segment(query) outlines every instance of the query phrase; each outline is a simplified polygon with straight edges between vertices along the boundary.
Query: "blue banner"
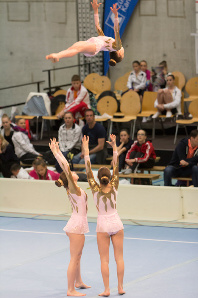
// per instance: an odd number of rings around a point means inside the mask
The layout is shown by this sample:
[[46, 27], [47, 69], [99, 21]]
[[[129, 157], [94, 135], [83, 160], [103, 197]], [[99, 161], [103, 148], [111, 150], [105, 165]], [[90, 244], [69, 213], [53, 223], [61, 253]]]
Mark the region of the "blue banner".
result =
[[[138, 1], [139, 0], [105, 0], [104, 19], [104, 24], [103, 29], [105, 36], [108, 36], [114, 38], [114, 15], [109, 8], [113, 6], [113, 4], [117, 3], [117, 7], [121, 7], [118, 11], [119, 24], [120, 30], [120, 35], [121, 37], [123, 33], [127, 24], [136, 5]], [[104, 51], [104, 73], [106, 76], [109, 67], [108, 63], [109, 59], [109, 52]]]

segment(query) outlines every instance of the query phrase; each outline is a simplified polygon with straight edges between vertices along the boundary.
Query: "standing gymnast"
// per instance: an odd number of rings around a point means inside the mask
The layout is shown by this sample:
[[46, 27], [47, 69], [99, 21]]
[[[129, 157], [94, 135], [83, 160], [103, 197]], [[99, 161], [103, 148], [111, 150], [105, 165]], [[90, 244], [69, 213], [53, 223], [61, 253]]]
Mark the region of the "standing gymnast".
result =
[[100, 186], [95, 180], [91, 168], [90, 160], [89, 155], [89, 137], [84, 136], [82, 142], [84, 153], [85, 162], [88, 181], [93, 194], [95, 204], [98, 211], [97, 226], [96, 230], [97, 234], [97, 240], [98, 248], [100, 256], [101, 264], [101, 270], [105, 289], [103, 293], [99, 294], [99, 296], [104, 296], [106, 297], [110, 295], [109, 280], [109, 253], [110, 237], [112, 242], [114, 250], [114, 255], [117, 266], [118, 288], [118, 292], [120, 295], [125, 294], [123, 287], [124, 266], [123, 253], [123, 248], [124, 228], [116, 209], [117, 190], [119, 182], [118, 169], [118, 155], [116, 143], [116, 136], [110, 134], [111, 142], [107, 142], [113, 147], [113, 175], [111, 179], [111, 174], [109, 169], [105, 167], [100, 168], [98, 172], [98, 177], [100, 182]]
[[91, 3], [94, 11], [94, 17], [96, 29], [99, 36], [97, 37], [93, 37], [85, 41], [79, 41], [75, 43], [67, 49], [58, 53], [53, 53], [46, 56], [47, 61], [49, 59], [53, 62], [58, 62], [60, 58], [71, 57], [79, 53], [83, 53], [84, 55], [89, 57], [94, 56], [101, 51], [109, 51], [110, 57], [109, 65], [114, 66], [119, 62], [121, 62], [124, 57], [124, 49], [121, 42], [119, 33], [119, 29], [118, 12], [119, 8], [117, 8], [117, 4], [113, 4], [113, 7], [110, 8], [112, 12], [115, 16], [114, 25], [114, 29], [115, 39], [105, 36], [101, 28], [100, 27], [99, 22], [98, 9], [101, 3], [97, 3], [97, 0], [93, 0]]
[[80, 262], [83, 248], [85, 240], [85, 233], [89, 232], [88, 224], [87, 219], [87, 195], [81, 188], [77, 186], [78, 176], [75, 172], [71, 172], [69, 165], [67, 161], [61, 152], [58, 144], [54, 138], [49, 145], [52, 152], [57, 160], [63, 171], [60, 175], [60, 178], [55, 182], [58, 187], [64, 186], [66, 188], [67, 192], [73, 211], [71, 217], [66, 225], [63, 230], [64, 230], [69, 238], [70, 242], [70, 261], [67, 272], [68, 284], [67, 296], [85, 296], [85, 294], [80, 293], [75, 290], [75, 287], [83, 289], [90, 288], [90, 286], [85, 285], [82, 280], [80, 270]]

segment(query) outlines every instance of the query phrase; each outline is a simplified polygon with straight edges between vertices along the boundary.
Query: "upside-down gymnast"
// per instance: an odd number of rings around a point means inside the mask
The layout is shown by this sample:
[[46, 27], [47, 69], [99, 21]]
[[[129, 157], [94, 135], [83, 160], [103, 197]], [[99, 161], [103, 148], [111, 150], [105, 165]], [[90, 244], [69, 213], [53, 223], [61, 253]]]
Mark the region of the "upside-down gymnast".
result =
[[101, 28], [100, 27], [99, 22], [98, 9], [101, 3], [97, 3], [97, 0], [93, 0], [91, 3], [94, 11], [94, 17], [96, 29], [98, 33], [99, 37], [93, 37], [85, 41], [79, 41], [75, 43], [67, 49], [58, 53], [53, 53], [45, 57], [48, 61], [49, 59], [53, 62], [58, 62], [60, 58], [71, 57], [79, 53], [83, 53], [84, 55], [89, 57], [94, 56], [101, 51], [109, 51], [110, 57], [109, 65], [114, 66], [119, 62], [121, 62], [124, 57], [124, 49], [121, 42], [119, 32], [118, 10], [117, 4], [113, 4], [113, 7], [110, 8], [112, 12], [115, 16], [114, 25], [114, 29], [115, 39], [105, 36]]
[[116, 136], [110, 134], [111, 142], [107, 142], [112, 146], [113, 150], [113, 175], [111, 179], [111, 174], [109, 169], [105, 167], [100, 168], [98, 172], [98, 178], [100, 182], [100, 186], [95, 180], [91, 168], [90, 160], [89, 155], [89, 137], [84, 136], [82, 142], [84, 153], [85, 162], [88, 181], [93, 194], [94, 201], [98, 212], [97, 225], [96, 231], [97, 233], [97, 240], [98, 248], [100, 256], [101, 264], [101, 271], [104, 285], [105, 289], [103, 293], [99, 294], [99, 296], [104, 296], [106, 297], [110, 295], [109, 280], [109, 252], [110, 238], [113, 245], [114, 251], [114, 255], [117, 266], [118, 288], [118, 293], [121, 295], [125, 294], [123, 287], [124, 267], [123, 252], [123, 248], [124, 228], [116, 209], [117, 190], [119, 182], [118, 169], [118, 155], [116, 143]]
[[82, 280], [80, 270], [80, 262], [83, 248], [85, 240], [85, 233], [89, 232], [88, 224], [87, 219], [87, 195], [81, 188], [77, 186], [78, 176], [75, 172], [71, 172], [69, 165], [67, 161], [60, 151], [59, 146], [54, 138], [49, 145], [50, 148], [58, 162], [63, 170], [61, 174], [59, 179], [55, 182], [58, 187], [64, 186], [66, 188], [67, 194], [71, 204], [73, 212], [67, 224], [63, 229], [66, 233], [69, 238], [70, 242], [70, 261], [67, 272], [68, 285], [67, 296], [85, 296], [85, 294], [76, 291], [74, 287], [83, 289], [90, 288], [90, 286], [85, 285]]

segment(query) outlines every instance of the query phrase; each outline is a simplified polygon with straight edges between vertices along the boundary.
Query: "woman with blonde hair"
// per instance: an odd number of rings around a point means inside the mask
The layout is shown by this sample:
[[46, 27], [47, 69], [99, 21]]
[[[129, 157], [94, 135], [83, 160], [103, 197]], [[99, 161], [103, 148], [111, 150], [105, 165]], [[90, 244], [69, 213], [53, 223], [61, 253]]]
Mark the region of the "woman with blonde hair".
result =
[[20, 162], [15, 153], [12, 146], [6, 141], [4, 137], [0, 134], [0, 170], [5, 178], [10, 178], [12, 174], [10, 170], [11, 166], [16, 163], [18, 163], [19, 165]]

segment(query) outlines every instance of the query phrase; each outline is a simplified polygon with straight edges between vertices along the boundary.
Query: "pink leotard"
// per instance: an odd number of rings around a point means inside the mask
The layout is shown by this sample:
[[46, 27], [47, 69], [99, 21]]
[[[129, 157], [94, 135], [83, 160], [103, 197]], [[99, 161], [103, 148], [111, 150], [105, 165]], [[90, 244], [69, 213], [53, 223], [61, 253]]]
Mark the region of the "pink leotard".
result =
[[87, 194], [81, 188], [77, 186], [73, 179], [72, 174], [70, 170], [69, 165], [64, 156], [60, 153], [61, 154], [56, 154], [55, 157], [66, 175], [66, 176], [68, 180], [68, 187], [67, 192], [72, 208], [72, 214], [67, 224], [63, 229], [65, 232], [79, 234], [84, 234], [89, 232], [88, 224], [87, 219]]
[[110, 51], [108, 52], [116, 51], [121, 49], [122, 45], [120, 38], [119, 31], [119, 25], [118, 18], [115, 18], [114, 22], [114, 26], [115, 40], [114, 38], [105, 36], [99, 24], [99, 18], [98, 14], [94, 14], [95, 23], [96, 29], [97, 31], [99, 36], [95, 37], [91, 37], [91, 38], [87, 40], [87, 42], [92, 43], [93, 43], [96, 45], [96, 49], [95, 53], [92, 54], [88, 53], [84, 53], [85, 56], [90, 57], [95, 56], [98, 52], [103, 51]]
[[104, 193], [101, 188], [95, 180], [91, 168], [90, 160], [89, 156], [85, 156], [85, 162], [88, 180], [90, 187], [92, 191], [95, 204], [98, 211], [97, 225], [96, 232], [106, 232], [110, 235], [112, 235], [123, 229], [124, 229], [123, 225], [117, 212], [116, 207], [117, 191], [119, 183], [117, 155], [118, 155], [116, 150], [113, 154], [114, 165], [113, 170], [113, 174], [112, 178], [110, 182], [111, 186], [111, 190], [107, 193]]

